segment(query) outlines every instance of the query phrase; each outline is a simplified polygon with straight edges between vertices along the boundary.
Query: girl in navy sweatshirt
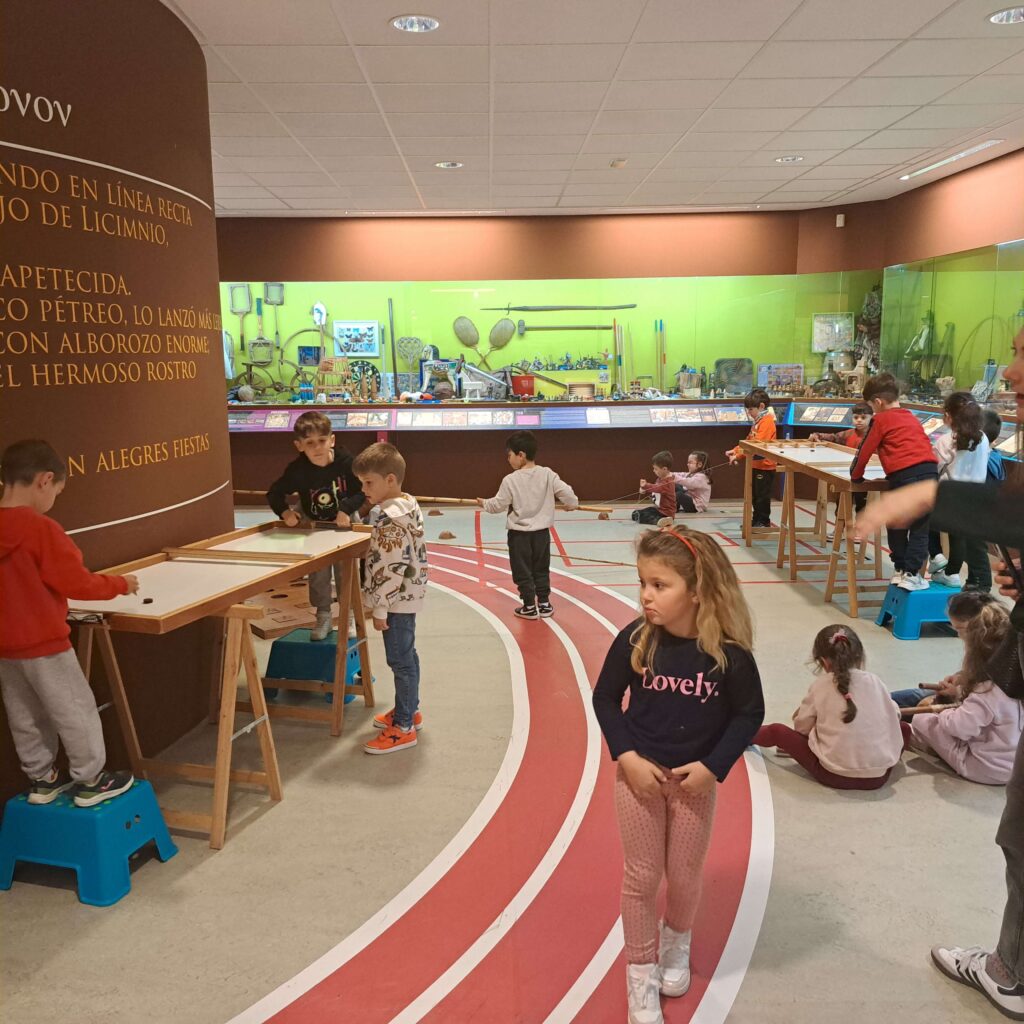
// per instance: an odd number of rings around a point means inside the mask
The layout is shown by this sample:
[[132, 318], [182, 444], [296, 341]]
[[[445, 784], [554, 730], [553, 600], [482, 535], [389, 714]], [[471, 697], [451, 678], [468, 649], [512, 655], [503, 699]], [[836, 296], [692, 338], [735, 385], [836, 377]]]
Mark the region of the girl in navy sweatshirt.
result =
[[[710, 839], [717, 783], [722, 782], [764, 721], [764, 703], [758, 671], [751, 653], [752, 629], [749, 610], [725, 552], [708, 535], [681, 527], [643, 533], [636, 548], [643, 616], [620, 632], [613, 642], [594, 690], [593, 706], [612, 758], [618, 761], [615, 797], [625, 857], [621, 906], [627, 958], [627, 989], [631, 1024], [661, 1024], [660, 994], [679, 997], [689, 989], [690, 930], [700, 898], [702, 871]], [[668, 879], [668, 905], [659, 940], [656, 898], [663, 875]], [[621, 708], [627, 689], [630, 696], [627, 710]]]

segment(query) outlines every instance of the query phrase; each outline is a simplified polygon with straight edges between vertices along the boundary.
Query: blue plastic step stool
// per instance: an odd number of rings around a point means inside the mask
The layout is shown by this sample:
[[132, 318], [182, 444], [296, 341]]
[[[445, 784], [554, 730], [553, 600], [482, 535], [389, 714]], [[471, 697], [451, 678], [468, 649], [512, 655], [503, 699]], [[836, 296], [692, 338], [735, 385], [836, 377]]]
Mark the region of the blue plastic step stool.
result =
[[124, 794], [89, 808], [76, 807], [68, 790], [48, 804], [29, 804], [26, 793], [13, 797], [6, 804], [0, 835], [0, 889], [11, 889], [16, 861], [27, 861], [74, 869], [77, 873], [79, 902], [96, 906], [111, 906], [130, 892], [129, 857], [149, 842], [154, 840], [160, 861], [167, 861], [179, 851], [170, 837], [151, 786], [147, 781], [136, 780], [132, 788]]
[[920, 627], [923, 622], [948, 622], [947, 603], [954, 594], [959, 593], [959, 589], [931, 583], [926, 590], [908, 591], [893, 585], [889, 586], [875, 624], [882, 626], [890, 616], [893, 620], [893, 636], [902, 640], [915, 640], [920, 638]]
[[[310, 629], [297, 629], [273, 641], [265, 677], [269, 680], [318, 680], [328, 684], [333, 683], [338, 632], [334, 629], [324, 641], [310, 641]], [[345, 685], [351, 685], [360, 668], [358, 638], [348, 638]], [[265, 686], [264, 691], [268, 699], [275, 700], [279, 691], [278, 687]], [[346, 705], [356, 699], [355, 694], [348, 694], [344, 697]], [[332, 693], [326, 692], [325, 699], [331, 703]]]

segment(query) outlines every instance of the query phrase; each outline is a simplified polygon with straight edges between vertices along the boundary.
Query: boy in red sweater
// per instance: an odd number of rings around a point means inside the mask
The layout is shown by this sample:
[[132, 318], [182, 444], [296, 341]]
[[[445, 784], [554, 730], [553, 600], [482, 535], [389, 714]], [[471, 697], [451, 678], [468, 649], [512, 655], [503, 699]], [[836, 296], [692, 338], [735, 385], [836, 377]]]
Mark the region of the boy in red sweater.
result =
[[[862, 481], [870, 455], [877, 453], [891, 490], [922, 481], [937, 479], [937, 461], [928, 438], [917, 418], [899, 404], [899, 386], [892, 374], [884, 373], [871, 378], [865, 384], [863, 398], [872, 408], [874, 416], [851, 466], [851, 481]], [[908, 591], [925, 589], [929, 585], [920, 572], [928, 556], [928, 513], [904, 528], [887, 528], [887, 537], [895, 572], [890, 582]]]
[[656, 481], [650, 483], [645, 479], [640, 480], [640, 493], [650, 496], [657, 496], [658, 504], [646, 506], [633, 512], [631, 517], [633, 521], [647, 525], [655, 525], [663, 518], [673, 518], [677, 512], [676, 483], [672, 472], [673, 456], [669, 451], [661, 451], [652, 456], [652, 471]]
[[[139, 590], [137, 577], [94, 574], [85, 569], [80, 551], [57, 523], [46, 515], [65, 486], [66, 465], [48, 443], [32, 439], [11, 444], [0, 457], [0, 479], [4, 485], [0, 505], [0, 639], [0, 687], [13, 740], [24, 772], [32, 782], [27, 801], [45, 805], [73, 786], [76, 806], [92, 806], [127, 791], [135, 781], [130, 772], [106, 772], [102, 729], [94, 697], [71, 646], [67, 598], [100, 600]], [[59, 737], [70, 760], [70, 775], [56, 768]]]

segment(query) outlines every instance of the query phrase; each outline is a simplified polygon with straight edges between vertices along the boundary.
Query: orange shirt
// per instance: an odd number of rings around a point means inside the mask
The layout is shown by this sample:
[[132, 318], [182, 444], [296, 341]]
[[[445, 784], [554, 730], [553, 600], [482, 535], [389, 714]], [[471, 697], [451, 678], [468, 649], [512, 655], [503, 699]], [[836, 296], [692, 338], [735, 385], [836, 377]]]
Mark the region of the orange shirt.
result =
[[[777, 426], [773, 410], [768, 409], [757, 419], [752, 424], [746, 440], [765, 443], [777, 440]], [[754, 457], [754, 469], [774, 472], [778, 465], [773, 460], [762, 457]], [[738, 445], [730, 452], [739, 460], [745, 459], [745, 453]]]

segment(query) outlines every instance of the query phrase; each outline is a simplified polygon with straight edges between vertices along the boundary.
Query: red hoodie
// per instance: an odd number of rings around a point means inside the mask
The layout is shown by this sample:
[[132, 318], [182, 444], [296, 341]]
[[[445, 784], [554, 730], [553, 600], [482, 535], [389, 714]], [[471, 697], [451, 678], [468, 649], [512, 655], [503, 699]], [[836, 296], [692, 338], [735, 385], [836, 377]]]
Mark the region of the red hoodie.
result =
[[871, 455], [876, 453], [887, 476], [906, 468], [924, 463], [938, 464], [930, 442], [919, 421], [910, 410], [900, 407], [895, 407], [876, 413], [873, 417], [851, 467], [851, 481], [863, 480], [865, 470]]
[[0, 509], [0, 659], [29, 659], [51, 655], [70, 649], [70, 628], [67, 623], [68, 599], [101, 600], [128, 593], [125, 577], [90, 573], [84, 566], [81, 552], [57, 522], [27, 506]]

